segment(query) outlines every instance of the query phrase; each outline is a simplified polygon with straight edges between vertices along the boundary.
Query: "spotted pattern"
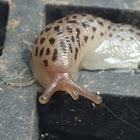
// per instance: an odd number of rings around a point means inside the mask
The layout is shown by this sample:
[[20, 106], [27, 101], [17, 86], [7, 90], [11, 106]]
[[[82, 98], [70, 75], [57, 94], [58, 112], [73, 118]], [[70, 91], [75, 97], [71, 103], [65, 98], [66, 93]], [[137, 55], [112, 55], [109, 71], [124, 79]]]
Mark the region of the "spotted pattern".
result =
[[70, 17], [66, 17], [65, 20], [68, 20], [69, 18]]
[[42, 56], [44, 51], [44, 46], [40, 51], [40, 58]]
[[52, 46], [55, 42], [55, 39], [54, 38], [50, 38], [49, 41]]
[[63, 23], [63, 21], [61, 20], [59, 20], [58, 23]]
[[52, 61], [56, 61], [58, 57], [58, 53], [57, 49], [54, 49], [53, 56], [52, 57]]
[[48, 60], [46, 58], [44, 61], [44, 66], [47, 67], [48, 65]]
[[54, 29], [55, 30], [58, 32], [59, 31], [59, 27], [61, 26], [57, 25], [59, 26], [55, 26]]
[[105, 26], [102, 24], [104, 23], [98, 20], [98, 22], [101, 26]]
[[79, 38], [80, 33], [80, 29], [76, 28], [77, 35], [76, 36], [77, 42], [79, 46], [79, 49], [81, 47], [80, 42], [80, 36]]
[[[52, 59], [52, 61], [56, 61], [58, 58], [59, 48], [60, 48], [64, 54], [69, 52], [74, 53], [74, 57], [77, 61], [78, 53], [80, 50], [81, 46], [85, 46], [83, 44], [88, 42], [90, 40], [88, 39], [92, 40], [97, 37], [96, 36], [95, 32], [97, 31], [97, 26], [99, 29], [102, 28], [95, 25], [93, 26], [92, 22], [93, 23], [95, 19], [91, 17], [85, 18], [87, 19], [83, 20], [80, 22], [76, 19], [77, 17], [80, 18], [76, 15], [71, 15], [73, 16], [69, 16], [65, 17], [62, 21], [61, 19], [53, 23], [53, 26], [49, 27], [47, 27], [39, 34], [41, 35], [46, 33], [44, 32], [49, 32], [49, 34], [51, 33], [50, 30], [54, 30], [56, 36], [57, 35], [61, 38], [60, 39], [59, 41], [57, 40], [56, 42], [55, 37], [53, 35], [49, 38], [41, 37], [36, 39], [35, 44], [37, 44], [35, 50], [34, 56], [38, 56], [42, 57], [43, 53], [47, 56], [48, 56], [49, 54]], [[119, 27], [120, 32], [124, 30], [121, 26], [120, 24], [114, 27], [113, 24], [108, 24], [106, 28], [109, 30], [113, 29], [110, 31], [109, 36], [112, 37], [112, 31], [116, 31]], [[83, 32], [84, 33], [82, 29], [84, 27], [87, 31], [89, 30], [85, 28], [89, 28], [92, 32], [90, 36], [86, 35], [83, 35]], [[57, 44], [59, 44], [58, 48], [56, 48], [52, 46], [52, 49], [48, 46], [44, 44], [45, 40], [51, 44], [49, 45], [53, 45], [56, 43]], [[45, 67], [48, 67], [48, 58], [46, 59], [44, 59], [43, 62]], [[104, 22], [99, 20], [96, 20], [99, 26], [104, 26]], [[61, 30], [64, 28], [62, 28], [63, 26], [57, 23], [63, 23], [64, 21], [66, 25], [64, 30]], [[99, 35], [103, 36], [107, 33], [101, 30], [99, 33]], [[69, 34], [66, 37], [66, 33], [62, 32], [66, 30], [68, 34], [69, 33], [73, 33], [73, 35]], [[127, 30], [134, 33], [134, 30], [130, 28], [130, 29]], [[39, 42], [41, 46], [42, 45], [44, 46], [40, 48], [37, 43]], [[130, 40], [134, 40], [134, 38], [130, 36], [129, 38]], [[87, 16], [87, 14], [81, 14], [81, 16]], [[78, 23], [77, 26], [73, 25], [73, 23]], [[140, 33], [138, 32], [135, 33], [140, 36]], [[125, 40], [123, 39], [125, 38], [120, 38], [121, 41]], [[117, 37], [120, 37], [118, 34]], [[58, 35], [62, 35], [64, 36], [60, 36]], [[64, 38], [62, 39], [61, 37], [62, 37]], [[73, 45], [74, 43], [74, 47]]]
[[77, 21], [75, 20], [68, 20], [67, 23], [77, 23]]
[[75, 48], [75, 61], [77, 59], [78, 49], [79, 48]]
[[74, 37], [72, 35], [71, 39], [74, 44]]
[[50, 53], [50, 48], [47, 48], [46, 51], [46, 55], [49, 55]]
[[69, 48], [72, 54], [73, 50], [71, 44], [69, 44]]
[[48, 32], [51, 28], [52, 27], [46, 27], [45, 32]]
[[45, 40], [45, 38], [41, 38], [40, 41], [41, 46]]

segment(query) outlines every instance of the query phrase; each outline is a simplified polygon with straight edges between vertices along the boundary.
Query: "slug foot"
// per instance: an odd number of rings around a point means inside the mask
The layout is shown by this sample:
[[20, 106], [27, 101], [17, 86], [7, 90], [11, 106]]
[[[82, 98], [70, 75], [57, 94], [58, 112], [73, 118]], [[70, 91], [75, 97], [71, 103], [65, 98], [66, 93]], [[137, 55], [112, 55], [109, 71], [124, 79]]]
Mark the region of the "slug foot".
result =
[[99, 104], [102, 102], [102, 98], [98, 95], [91, 93], [86, 90], [79, 85], [73, 80], [72, 80], [71, 76], [67, 73], [63, 73], [61, 74], [57, 74], [56, 78], [47, 86], [43, 94], [39, 97], [39, 101], [41, 104], [45, 104], [48, 103], [52, 95], [57, 91], [67, 91], [75, 101], [76, 100], [80, 97], [78, 96], [81, 95], [88, 99], [93, 101], [94, 103]]

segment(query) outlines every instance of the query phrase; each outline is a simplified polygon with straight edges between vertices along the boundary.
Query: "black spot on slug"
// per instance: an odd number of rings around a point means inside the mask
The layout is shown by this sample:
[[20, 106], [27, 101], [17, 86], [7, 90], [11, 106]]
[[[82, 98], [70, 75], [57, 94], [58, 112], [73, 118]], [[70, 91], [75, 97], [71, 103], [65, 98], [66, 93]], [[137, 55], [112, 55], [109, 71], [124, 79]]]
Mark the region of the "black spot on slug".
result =
[[37, 45], [35, 52], [36, 57], [38, 54], [38, 47]]
[[140, 36], [140, 33], [137, 33], [138, 36]]
[[101, 31], [100, 35], [103, 36], [104, 35]]
[[63, 34], [63, 31], [59, 30], [57, 33], [57, 35]]
[[55, 26], [54, 29], [55, 30], [58, 32], [59, 30], [59, 25], [57, 26]]
[[56, 61], [58, 56], [58, 52], [57, 49], [54, 49], [53, 55], [52, 58], [53, 61]]
[[79, 48], [75, 48], [75, 61], [77, 59], [78, 49]]
[[96, 30], [96, 28], [94, 27], [92, 27], [93, 32], [97, 31]]
[[72, 54], [72, 52], [73, 52], [71, 44], [69, 44], [69, 48]]
[[50, 49], [48, 47], [46, 50], [46, 55], [49, 55], [50, 53]]
[[77, 28], [76, 27], [76, 31], [77, 33], [76, 38], [79, 38], [80, 32], [81, 31]]
[[112, 30], [115, 31], [117, 29], [115, 28]]
[[75, 20], [68, 20], [67, 23], [77, 23], [77, 21]]
[[63, 40], [60, 41], [60, 46], [64, 53], [67, 53], [67, 49]]
[[46, 58], [44, 61], [44, 66], [47, 67], [48, 65], [48, 60]]
[[62, 22], [64, 21], [60, 20], [56, 23], [64, 23]]
[[74, 15], [73, 17], [74, 19], [78, 17]]
[[123, 39], [125, 38], [121, 38], [121, 41], [125, 40]]
[[54, 38], [50, 38], [49, 41], [52, 46], [55, 42], [55, 39]]
[[68, 20], [69, 18], [70, 17], [66, 17], [65, 20]]
[[88, 36], [84, 36], [84, 38], [85, 44], [87, 42], [88, 38]]
[[105, 26], [102, 24], [104, 23], [98, 20], [98, 22], [101, 26]]
[[71, 39], [74, 44], [74, 37], [72, 35]]
[[90, 27], [90, 24], [88, 22], [84, 22], [82, 23], [83, 27], [86, 27], [84, 28]]
[[45, 38], [41, 38], [40, 41], [41, 46], [45, 40]]
[[51, 28], [52, 27], [46, 27], [45, 32], [48, 32]]
[[40, 57], [41, 57], [44, 51], [44, 46], [40, 51]]
[[72, 29], [68, 24], [67, 29], [69, 33], [72, 33]]
[[108, 29], [111, 29], [111, 26], [109, 24]]
[[77, 39], [77, 42], [79, 46], [79, 49], [81, 47], [80, 40], [81, 39]]

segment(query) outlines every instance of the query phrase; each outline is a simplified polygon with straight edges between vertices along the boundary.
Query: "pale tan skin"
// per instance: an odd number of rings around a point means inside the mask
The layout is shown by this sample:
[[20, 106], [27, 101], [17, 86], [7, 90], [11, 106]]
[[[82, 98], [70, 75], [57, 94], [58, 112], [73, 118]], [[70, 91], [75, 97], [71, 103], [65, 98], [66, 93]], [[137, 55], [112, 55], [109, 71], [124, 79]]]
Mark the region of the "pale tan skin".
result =
[[39, 102], [43, 104], [48, 103], [52, 95], [57, 91], [67, 91], [72, 97], [75, 101], [79, 98], [79, 94], [93, 101], [94, 103], [99, 104], [102, 102], [102, 98], [98, 95], [91, 93], [87, 91], [79, 85], [76, 81], [78, 77], [78, 73], [79, 69], [84, 68], [84, 62], [88, 56], [91, 49], [95, 49], [108, 37], [112, 35], [110, 35], [113, 31], [112, 27], [116, 27], [120, 24], [114, 24], [107, 20], [100, 18], [96, 18], [91, 15], [87, 14], [75, 14], [68, 16], [54, 22], [46, 26], [44, 30], [42, 31], [35, 44], [32, 51], [32, 59], [31, 64], [34, 77], [40, 85], [44, 87], [45, 89], [44, 93], [39, 97]]

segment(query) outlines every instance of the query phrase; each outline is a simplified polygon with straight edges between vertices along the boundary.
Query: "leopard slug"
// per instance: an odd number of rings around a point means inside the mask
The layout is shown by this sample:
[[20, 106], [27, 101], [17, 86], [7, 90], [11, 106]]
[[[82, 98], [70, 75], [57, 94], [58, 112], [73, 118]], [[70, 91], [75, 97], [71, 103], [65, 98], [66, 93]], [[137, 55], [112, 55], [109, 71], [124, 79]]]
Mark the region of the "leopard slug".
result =
[[45, 88], [44, 92], [39, 98], [39, 102], [43, 104], [48, 103], [52, 95], [57, 91], [67, 91], [72, 97], [75, 101], [79, 98], [79, 94], [93, 101], [94, 103], [99, 104], [102, 102], [102, 98], [98, 95], [89, 92], [79, 85], [76, 81], [78, 77], [78, 73], [80, 69], [87, 69], [91, 70], [96, 69], [121, 68], [127, 68], [129, 67], [136, 68], [138, 63], [140, 59], [140, 49], [138, 49], [138, 45], [140, 48], [140, 31], [134, 28], [130, 25], [125, 25], [113, 23], [100, 17], [94, 17], [89, 14], [72, 14], [55, 21], [55, 22], [48, 24], [40, 34], [37, 39], [33, 48], [32, 53], [31, 67], [34, 77], [39, 84]]

